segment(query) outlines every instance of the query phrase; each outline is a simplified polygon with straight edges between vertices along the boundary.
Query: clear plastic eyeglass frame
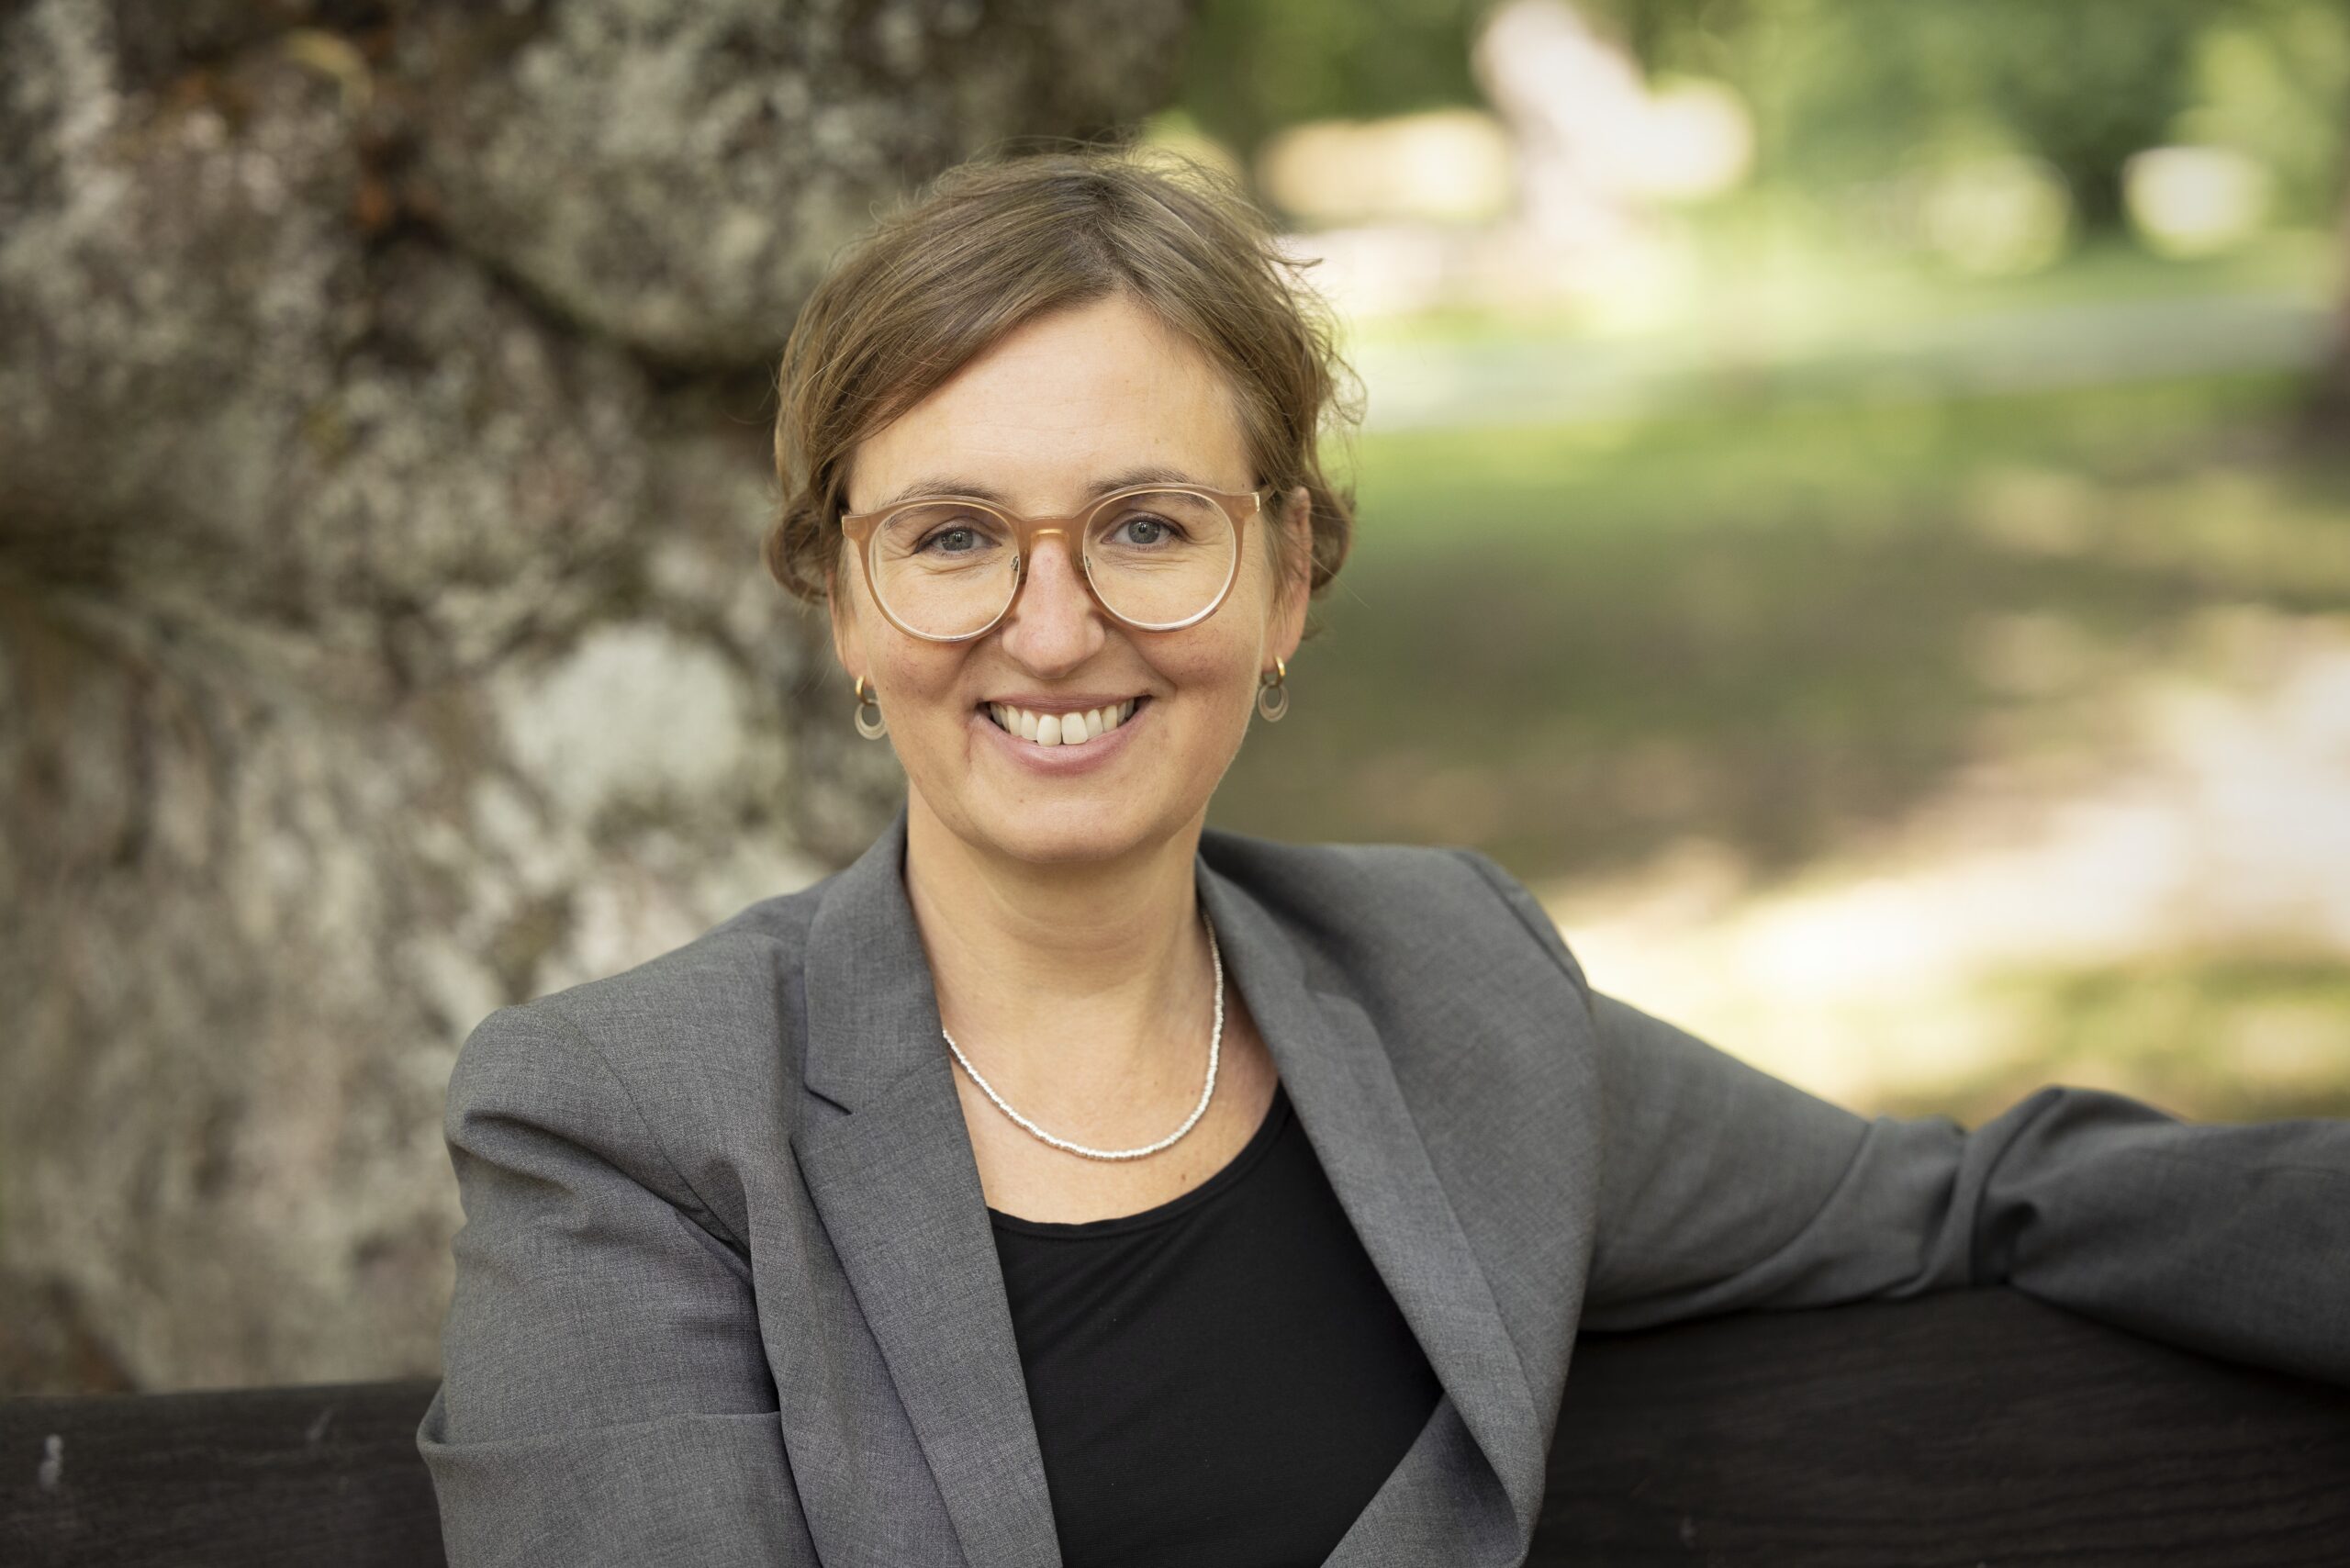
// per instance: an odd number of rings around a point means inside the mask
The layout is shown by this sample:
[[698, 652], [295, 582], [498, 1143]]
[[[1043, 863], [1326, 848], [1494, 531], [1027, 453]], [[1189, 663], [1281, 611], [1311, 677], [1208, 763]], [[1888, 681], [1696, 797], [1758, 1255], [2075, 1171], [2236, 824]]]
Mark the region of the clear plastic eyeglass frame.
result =
[[[1248, 545], [1248, 521], [1259, 514], [1270, 486], [1248, 492], [1223, 492], [1192, 485], [1147, 482], [1105, 494], [1077, 513], [1033, 519], [976, 498], [953, 495], [918, 496], [887, 508], [841, 516], [842, 532], [857, 548], [869, 597], [885, 618], [905, 633], [925, 641], [952, 644], [970, 640], [992, 631], [1017, 603], [1031, 575], [1026, 568], [1038, 539], [1058, 533], [1078, 559], [1080, 576], [1096, 604], [1114, 622], [1137, 630], [1154, 632], [1179, 630], [1203, 622], [1227, 599]], [[1233, 562], [1223, 585], [1207, 607], [1180, 621], [1161, 623], [1137, 622], [1119, 613], [1102, 595], [1080, 544], [1096, 514], [1136, 495], [1178, 491], [1214, 501], [1232, 522], [1235, 533]], [[872, 551], [881, 523], [906, 510], [946, 502], [982, 510], [1002, 521], [1012, 531], [1016, 548], [1014, 588], [994, 618], [972, 632], [952, 635], [928, 633], [903, 623], [879, 596]]]

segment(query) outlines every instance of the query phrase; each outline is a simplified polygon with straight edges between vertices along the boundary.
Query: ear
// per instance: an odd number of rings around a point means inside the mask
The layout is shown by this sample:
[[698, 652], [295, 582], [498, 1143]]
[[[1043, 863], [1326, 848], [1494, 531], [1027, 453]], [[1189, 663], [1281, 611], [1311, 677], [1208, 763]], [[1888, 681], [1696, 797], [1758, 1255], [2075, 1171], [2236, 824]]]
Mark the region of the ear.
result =
[[861, 637], [852, 599], [856, 586], [850, 581], [851, 563], [844, 559], [834, 576], [826, 599], [836, 661], [852, 683], [860, 672], [864, 658]]
[[1279, 519], [1283, 554], [1291, 567], [1287, 586], [1274, 613], [1272, 650], [1286, 663], [1293, 658], [1303, 637], [1310, 596], [1312, 548], [1311, 496], [1306, 487], [1298, 485], [1285, 494]]

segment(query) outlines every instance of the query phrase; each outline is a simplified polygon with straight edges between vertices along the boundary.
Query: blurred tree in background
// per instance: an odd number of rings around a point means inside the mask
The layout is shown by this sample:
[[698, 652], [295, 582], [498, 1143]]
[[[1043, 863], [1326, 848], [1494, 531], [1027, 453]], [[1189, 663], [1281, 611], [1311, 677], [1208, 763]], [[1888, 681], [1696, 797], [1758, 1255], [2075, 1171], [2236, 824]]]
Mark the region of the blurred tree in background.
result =
[[854, 738], [819, 616], [799, 616], [761, 568], [773, 364], [801, 297], [837, 248], [909, 185], [1002, 138], [1096, 133], [1163, 101], [1184, 15], [1179, 0], [11, 0], [0, 6], [0, 985], [8, 1024], [0, 1115], [0, 1391], [300, 1382], [431, 1372], [458, 1216], [439, 1131], [442, 1090], [460, 1039], [491, 1009], [630, 966], [861, 849], [903, 784], [891, 756]]
[[1369, 118], [1480, 101], [1470, 66], [1470, 44], [1487, 5], [1481, 0], [1201, 0], [1186, 55], [1180, 101], [1205, 130], [1248, 159], [1277, 130], [1301, 122], [1335, 118]]
[[[2086, 231], [2109, 230], [2121, 220], [2122, 169], [2132, 153], [2186, 136], [2252, 153], [2277, 173], [2282, 211], [2303, 221], [2333, 211], [2343, 196], [2342, 130], [2350, 115], [2350, 12], [2337, 0], [1984, 0], [1964, 6], [1888, 0], [1592, 0], [1577, 8], [1621, 39], [1653, 75], [1698, 75], [1735, 85], [1755, 112], [1763, 183], [1814, 193], [1897, 173], [1916, 161], [2015, 151], [2044, 161], [2063, 177]], [[1248, 158], [1280, 128], [1316, 118], [1380, 116], [1480, 102], [1468, 53], [1494, 0], [1205, 0], [1192, 35], [1181, 100], [1202, 128]]]
[[1895, 159], [1938, 154], [2019, 151], [2044, 160], [2065, 179], [2085, 229], [2110, 228], [2121, 220], [2121, 171], [2129, 155], [2167, 140], [2170, 124], [2185, 102], [2193, 41], [2218, 9], [2206, 0], [2090, 0], [2053, 6], [2020, 0], [1986, 0], [1964, 6], [1904, 5], [1893, 0], [1826, 5], [1750, 0], [1728, 26], [1655, 29], [1651, 38], [1659, 65], [1729, 73], [1756, 106], [1764, 163], [1773, 174], [1801, 185], [1831, 186], [1884, 174]]
[[1787, 1078], [1861, 1108], [1982, 1118], [2043, 1081], [2099, 1084], [2217, 1119], [2350, 1112], [2350, 5], [2335, 0], [1206, 0], [1170, 138], [1196, 131], [1226, 143], [1346, 311], [1371, 418], [1355, 456], [1362, 526], [1279, 744], [1245, 749], [1218, 800], [1219, 824], [1281, 836], [1474, 843], [1537, 885], [1601, 986], [1658, 1009]]

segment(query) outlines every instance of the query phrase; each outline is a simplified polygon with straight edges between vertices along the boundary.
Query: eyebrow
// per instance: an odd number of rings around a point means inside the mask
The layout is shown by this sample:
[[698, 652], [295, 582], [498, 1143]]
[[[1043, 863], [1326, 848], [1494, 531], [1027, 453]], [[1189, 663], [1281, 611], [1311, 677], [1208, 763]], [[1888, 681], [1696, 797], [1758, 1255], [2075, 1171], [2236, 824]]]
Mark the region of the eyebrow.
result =
[[[920, 479], [867, 510], [886, 510], [922, 498], [947, 495], [967, 496], [1010, 509], [1011, 504], [1002, 494], [984, 485], [955, 476], [933, 476]], [[1175, 484], [1212, 489], [1216, 487], [1180, 470], [1161, 465], [1144, 465], [1097, 480], [1089, 493], [1094, 498], [1141, 484]]]

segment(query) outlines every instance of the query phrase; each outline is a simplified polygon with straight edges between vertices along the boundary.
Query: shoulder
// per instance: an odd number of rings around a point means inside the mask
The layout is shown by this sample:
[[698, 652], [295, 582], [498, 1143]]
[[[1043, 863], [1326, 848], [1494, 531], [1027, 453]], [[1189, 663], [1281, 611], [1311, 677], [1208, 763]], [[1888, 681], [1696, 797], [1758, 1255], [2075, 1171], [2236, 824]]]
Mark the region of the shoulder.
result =
[[1538, 948], [1543, 962], [1563, 969], [1578, 990], [1588, 990], [1582, 969], [1535, 895], [1515, 876], [1481, 851], [1459, 846], [1393, 844], [1286, 843], [1213, 829], [1203, 834], [1202, 853], [1209, 865], [1238, 884], [1328, 961], [1359, 975], [1365, 968], [1396, 964], [1462, 967], [1459, 960], [1477, 951], [1517, 953]]
[[[1428, 1148], [1455, 1193], [1484, 1193], [1498, 1204], [1514, 1201], [1492, 1182], [1520, 1181], [1555, 1158], [1579, 1108], [1595, 1103], [1591, 1077], [1597, 1023], [1588, 985], [1550, 916], [1519, 880], [1484, 854], [1458, 847], [1333, 844], [1284, 846], [1223, 835], [1209, 849], [1210, 863], [1277, 922], [1280, 939], [1296, 950], [1299, 980], [1314, 995], [1320, 1041], [1326, 1048], [1381, 1059], [1424, 1132], [1471, 1129], [1467, 1141], [1434, 1137]], [[1259, 972], [1288, 971], [1284, 961]]]
[[632, 1039], [688, 1036], [706, 1041], [713, 1030], [724, 1032], [773, 1023], [780, 979], [797, 966], [818, 905], [834, 877], [827, 877], [796, 891], [756, 902], [677, 947], [620, 971], [551, 992], [523, 1005], [568, 1022], [589, 1036], [601, 1036], [616, 1025], [625, 1026]]
[[476, 1024], [460, 1050], [450, 1081], [450, 1115], [485, 1098], [612, 1104], [615, 1120], [693, 1114], [695, 1107], [666, 1103], [695, 1084], [706, 1094], [755, 1091], [796, 1053], [798, 1031], [792, 1021], [800, 952], [830, 876], [796, 891], [758, 901], [678, 946], [630, 968], [500, 1008]]

